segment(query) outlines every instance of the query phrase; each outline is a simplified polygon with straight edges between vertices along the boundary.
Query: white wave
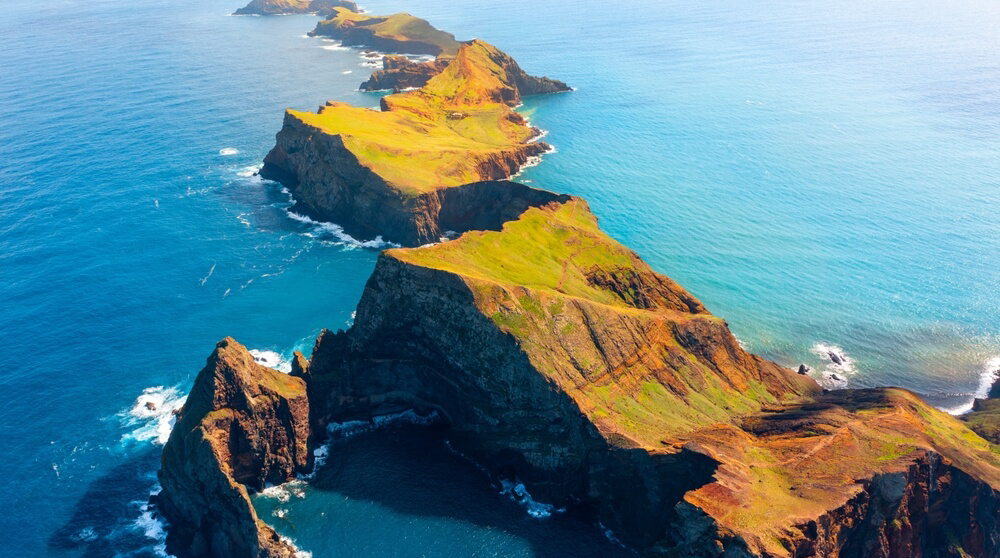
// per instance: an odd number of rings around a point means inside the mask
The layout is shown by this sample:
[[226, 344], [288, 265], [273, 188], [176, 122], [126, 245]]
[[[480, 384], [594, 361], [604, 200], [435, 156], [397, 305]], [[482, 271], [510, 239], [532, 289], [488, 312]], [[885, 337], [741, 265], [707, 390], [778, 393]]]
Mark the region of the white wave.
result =
[[277, 370], [287, 374], [291, 372], [291, 359], [275, 351], [270, 350], [250, 349], [249, 351], [255, 362], [263, 366]]
[[353, 70], [346, 70], [341, 73], [345, 75], [349, 74], [352, 74], [353, 72]]
[[550, 154], [557, 152], [554, 147], [550, 146], [545, 152], [539, 155], [529, 157], [523, 165], [519, 168], [517, 172], [511, 175], [508, 179], [512, 180], [523, 174], [526, 169], [537, 166], [542, 162], [544, 156]]
[[556, 509], [554, 505], [538, 502], [533, 499], [523, 483], [517, 481], [501, 480], [502, 488], [501, 493], [506, 495], [519, 504], [522, 505], [530, 516], [539, 519], [549, 518], [553, 513], [560, 513], [566, 510], [563, 508]]
[[319, 47], [326, 50], [337, 51], [342, 51], [349, 50], [349, 47], [346, 47], [339, 44], [332, 44]]
[[351, 421], [329, 424], [327, 428], [328, 434], [333, 438], [346, 438], [360, 434], [374, 431], [387, 426], [400, 423], [423, 425], [431, 425], [441, 420], [437, 413], [433, 412], [426, 416], [421, 416], [411, 410], [375, 417], [370, 421]]
[[349, 328], [353, 326], [355, 321], [356, 315], [356, 311], [352, 311], [350, 316], [348, 320], [346, 322], [347, 327]]
[[166, 388], [162, 386], [147, 388], [138, 396], [134, 405], [129, 410], [119, 413], [123, 426], [132, 430], [123, 437], [123, 441], [148, 441], [160, 445], [165, 444], [176, 420], [176, 414], [182, 407], [186, 399], [186, 395], [181, 395], [176, 388]]
[[611, 542], [623, 548], [627, 548], [616, 536], [611, 529], [605, 526], [602, 522], [598, 521], [597, 525], [602, 531], [606, 538]]
[[248, 178], [252, 177], [258, 173], [263, 166], [259, 164], [257, 165], [251, 165], [243, 167], [237, 172], [237, 175], [244, 178]]
[[367, 68], [379, 68], [382, 64], [378, 62], [365, 61], [367, 62], [363, 62], [359, 63], [359, 66]]
[[953, 415], [962, 415], [971, 411], [976, 399], [986, 399], [993, 385], [1000, 377], [1000, 356], [996, 356], [986, 361], [980, 374], [978, 384], [975, 392], [971, 394], [969, 401], [960, 405], [948, 408], [939, 409]]
[[289, 501], [291, 497], [291, 494], [286, 483], [281, 485], [273, 486], [275, 485], [269, 485], [260, 491], [259, 495], [264, 498], [275, 499], [281, 503], [285, 503]]
[[218, 155], [227, 156], [231, 156], [239, 154], [240, 152], [237, 148], [228, 147], [220, 150]]
[[819, 371], [821, 375], [818, 379], [819, 383], [828, 389], [844, 389], [848, 386], [850, 378], [857, 373], [857, 368], [854, 360], [839, 346], [820, 342], [812, 347], [811, 352], [818, 357], [823, 364]]
[[242, 224], [247, 227], [251, 227], [251, 221], [246, 217], [250, 215], [251, 214], [245, 213], [241, 213], [237, 216], [237, 220]]
[[203, 286], [205, 285], [207, 281], [213, 274], [216, 268], [217, 262], [214, 262], [207, 274], [207, 275], [200, 280], [200, 285]]
[[[138, 502], [140, 514], [132, 525], [133, 528], [142, 532], [145, 537], [154, 541], [153, 551], [157, 555], [166, 558], [170, 558], [166, 551], [166, 524], [163, 518], [157, 511], [154, 505], [147, 502]], [[154, 496], [160, 493], [162, 489], [160, 484], [156, 483], [150, 491], [149, 495]]]
[[70, 539], [77, 543], [84, 542], [91, 542], [97, 540], [99, 536], [96, 531], [93, 527], [85, 527], [78, 532], [70, 536]]
[[372, 240], [362, 242], [345, 233], [342, 227], [336, 224], [316, 221], [308, 217], [289, 210], [286, 212], [291, 219], [313, 226], [313, 230], [306, 233], [306, 235], [321, 240], [325, 237], [330, 237], [334, 238], [336, 243], [343, 245], [350, 248], [363, 248], [374, 249], [397, 248], [401, 245], [392, 242], [384, 241], [380, 235]]

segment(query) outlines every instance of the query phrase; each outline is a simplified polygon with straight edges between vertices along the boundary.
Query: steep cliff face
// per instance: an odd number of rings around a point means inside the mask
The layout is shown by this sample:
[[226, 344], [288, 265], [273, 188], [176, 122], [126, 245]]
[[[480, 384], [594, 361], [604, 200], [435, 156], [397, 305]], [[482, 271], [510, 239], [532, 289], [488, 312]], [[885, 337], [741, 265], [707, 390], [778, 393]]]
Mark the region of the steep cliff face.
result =
[[[625, 542], [653, 556], [865, 556], [858, 549], [893, 552], [916, 549], [924, 556], [948, 556], [954, 546], [972, 554], [995, 546], [996, 525], [1000, 464], [987, 443], [955, 421], [902, 390], [854, 391], [823, 395], [813, 381], [744, 351], [720, 320], [674, 282], [653, 272], [637, 256], [601, 233], [583, 201], [573, 200], [530, 209], [499, 232], [470, 232], [454, 242], [383, 253], [367, 286], [351, 331], [320, 336], [309, 370], [315, 425], [411, 409], [437, 412], [451, 424], [452, 444], [499, 475], [516, 476], [539, 498], [555, 503], [592, 506], [601, 521]], [[937, 526], [945, 509], [964, 513], [947, 526], [957, 539], [928, 536], [907, 542], [895, 531], [900, 525]]]
[[[477, 176], [486, 179], [449, 188], [419, 193], [401, 191], [376, 172], [362, 164], [341, 136], [325, 134], [288, 114], [275, 146], [267, 156], [260, 175], [284, 183], [296, 201], [293, 210], [315, 219], [339, 223], [348, 234], [360, 239], [380, 238], [406, 246], [415, 246], [438, 241], [449, 231], [459, 233], [477, 228], [496, 229], [506, 220], [513, 218], [528, 207], [549, 202], [558, 196], [501, 179], [512, 174], [532, 156], [538, 155], [547, 147], [543, 144], [527, 144], [522, 148], [481, 155]], [[469, 164], [477, 159], [470, 154]]]
[[280, 539], [272, 529], [258, 519], [249, 499], [249, 490], [261, 490], [266, 483], [279, 484], [310, 468], [309, 437], [309, 405], [304, 381], [258, 365], [244, 347], [229, 338], [221, 341], [198, 376], [165, 447], [159, 477], [163, 489], [158, 497], [158, 507], [170, 524], [167, 545], [168, 552], [182, 558], [230, 556], [269, 558], [292, 558], [295, 549]]
[[384, 52], [416, 54], [425, 54], [448, 57], [454, 56], [458, 51], [460, 44], [451, 33], [440, 31], [424, 20], [405, 13], [400, 13], [387, 16], [373, 16], [358, 14], [356, 10], [337, 8], [309, 34], [313, 36], [326, 36], [339, 40], [345, 46], [363, 46]]
[[358, 6], [353, 1], [345, 0], [252, 0], [248, 5], [235, 11], [233, 15], [278, 15], [312, 13], [329, 13], [339, 6], [354, 12], [358, 12]]
[[361, 84], [359, 89], [363, 91], [378, 91], [391, 90], [397, 92], [406, 89], [423, 87], [433, 77], [442, 72], [448, 64], [449, 59], [437, 59], [425, 62], [412, 62], [404, 56], [394, 55], [383, 56], [383, 69], [373, 73], [370, 78]]
[[852, 556], [874, 558], [1000, 556], [1000, 535], [998, 529], [1000, 498], [990, 486], [959, 469], [935, 452], [922, 451], [898, 469], [880, 473], [862, 483], [862, 491], [844, 505], [802, 525], [802, 538], [797, 541], [794, 549], [796, 557], [829, 556]]
[[[380, 235], [386, 240], [410, 246], [437, 241], [446, 230], [467, 231], [441, 222], [439, 215], [466, 213], [470, 215], [473, 208], [447, 207], [449, 200], [474, 200], [475, 196], [446, 192], [450, 189], [481, 192], [483, 187], [466, 188], [471, 184], [481, 182], [511, 185], [500, 181], [516, 173], [527, 161], [548, 151], [549, 145], [532, 140], [540, 133], [510, 108], [522, 98], [518, 83], [548, 83], [524, 74], [510, 58], [484, 42], [476, 41], [463, 46], [457, 57], [420, 90], [384, 97], [382, 112], [331, 102], [314, 114], [288, 110], [274, 147], [265, 159], [261, 176], [282, 182], [295, 196], [298, 210], [316, 219], [337, 222], [351, 234], [366, 240]], [[524, 197], [524, 187], [507, 195], [511, 201]], [[515, 215], [527, 206], [515, 202], [510, 209]]]

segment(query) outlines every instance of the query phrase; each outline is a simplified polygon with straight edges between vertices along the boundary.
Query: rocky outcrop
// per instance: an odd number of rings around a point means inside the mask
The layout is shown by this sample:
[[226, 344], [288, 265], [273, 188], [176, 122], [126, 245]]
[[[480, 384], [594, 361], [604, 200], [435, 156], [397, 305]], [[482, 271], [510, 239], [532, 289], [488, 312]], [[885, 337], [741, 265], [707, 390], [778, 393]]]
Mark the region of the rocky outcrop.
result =
[[448, 59], [437, 59], [433, 61], [421, 62], [413, 62], [404, 56], [394, 55], [383, 56], [383, 69], [373, 73], [370, 78], [360, 85], [360, 91], [378, 91], [391, 90], [395, 92], [399, 92], [406, 89], [423, 87], [433, 77], [442, 72], [448, 63]]
[[347, 0], [252, 0], [248, 5], [235, 11], [233, 15], [279, 15], [313, 13], [329, 13], [339, 6], [354, 12], [359, 12], [356, 2]]
[[477, 165], [477, 174], [483, 181], [411, 196], [395, 188], [379, 175], [361, 164], [356, 155], [346, 148], [341, 137], [324, 134], [287, 113], [284, 126], [277, 136], [277, 143], [265, 159], [260, 174], [265, 178], [281, 182], [292, 194], [295, 200], [293, 210], [317, 220], [339, 223], [348, 234], [360, 239], [372, 239], [376, 237], [406, 246], [415, 246], [437, 241], [449, 231], [458, 233], [474, 229], [480, 224], [488, 224], [483, 229], [498, 229], [502, 221], [515, 217], [528, 207], [549, 202], [558, 196], [501, 179], [513, 174], [532, 157], [544, 153], [549, 147], [542, 143], [533, 143], [481, 157]]
[[1000, 495], [992, 487], [959, 469], [935, 452], [924, 451], [896, 470], [883, 472], [862, 481], [862, 490], [844, 505], [800, 526], [802, 536], [794, 544], [795, 557], [841, 556], [875, 558], [998, 556], [1000, 551]]
[[262, 489], [267, 484], [280, 484], [311, 467], [309, 447], [309, 407], [305, 381], [256, 364], [247, 350], [230, 337], [220, 342], [197, 377], [164, 450], [159, 478], [162, 488], [157, 500], [158, 508], [170, 524], [167, 541], [167, 551], [181, 558], [226, 557], [291, 558], [295, 550], [257, 517], [249, 497], [250, 492]]

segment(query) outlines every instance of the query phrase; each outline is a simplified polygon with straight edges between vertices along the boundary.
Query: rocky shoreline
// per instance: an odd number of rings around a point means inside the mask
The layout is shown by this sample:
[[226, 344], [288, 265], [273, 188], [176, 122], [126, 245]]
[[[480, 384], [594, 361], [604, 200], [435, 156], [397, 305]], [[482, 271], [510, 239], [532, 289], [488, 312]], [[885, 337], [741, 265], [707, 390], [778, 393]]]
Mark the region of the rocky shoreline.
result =
[[[351, 44], [382, 49], [411, 48], [439, 58], [421, 66], [393, 57], [368, 83], [420, 90], [387, 96], [379, 112], [328, 102], [317, 114], [290, 111], [260, 174], [284, 184], [296, 199], [295, 210], [321, 220], [334, 220], [359, 239], [378, 236], [408, 247], [382, 252], [359, 303], [352, 328], [320, 334], [309, 360], [297, 353], [289, 376], [261, 366], [232, 338], [221, 341], [198, 377], [164, 450], [158, 507], [169, 522], [168, 551], [180, 557], [291, 557], [295, 549], [256, 517], [248, 495], [268, 483], [280, 484], [312, 468], [312, 453], [333, 423], [413, 412], [440, 416], [452, 446], [499, 478], [516, 478], [541, 501], [588, 510], [622, 542], [644, 556], [699, 557], [986, 557], [1000, 555], [1000, 451], [988, 439], [993, 400], [980, 403], [967, 424], [934, 409], [906, 390], [891, 388], [827, 392], [808, 377], [744, 351], [723, 320], [709, 313], [696, 298], [601, 231], [585, 201], [505, 180], [527, 160], [548, 148], [512, 109], [524, 95], [568, 90], [560, 81], [526, 75], [511, 58], [481, 40], [462, 43], [407, 14], [365, 17], [340, 7], [316, 29]], [[404, 21], [418, 37], [396, 35]]]

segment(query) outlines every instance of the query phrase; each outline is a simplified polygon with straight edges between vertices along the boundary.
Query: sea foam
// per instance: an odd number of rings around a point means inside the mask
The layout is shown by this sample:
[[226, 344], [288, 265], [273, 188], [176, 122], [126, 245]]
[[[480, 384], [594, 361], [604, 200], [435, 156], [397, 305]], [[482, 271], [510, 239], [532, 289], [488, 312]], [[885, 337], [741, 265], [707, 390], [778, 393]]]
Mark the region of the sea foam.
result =
[[[839, 346], [822, 342], [815, 344], [810, 351], [818, 357], [823, 364], [820, 370], [821, 376], [818, 380], [820, 384], [829, 389], [843, 389], [847, 388], [850, 378], [857, 373], [857, 367], [855, 361]], [[839, 363], [834, 360], [834, 355], [839, 359]]]
[[996, 356], [986, 361], [980, 373], [977, 387], [974, 393], [972, 393], [968, 402], [951, 408], [941, 408], [941, 410], [953, 415], [962, 415], [971, 411], [976, 399], [984, 399], [988, 397], [990, 390], [993, 385], [1000, 377], [1000, 356]]
[[273, 350], [259, 349], [250, 349], [249, 351], [255, 362], [263, 366], [274, 369], [287, 374], [291, 372], [291, 360], [287, 357]]
[[176, 414], [182, 407], [186, 399], [186, 395], [181, 395], [177, 388], [167, 388], [163, 386], [154, 386], [146, 389], [139, 395], [131, 408], [118, 414], [123, 426], [131, 431], [123, 436], [123, 441], [140, 442], [147, 441], [160, 445], [165, 444], [176, 420]]

